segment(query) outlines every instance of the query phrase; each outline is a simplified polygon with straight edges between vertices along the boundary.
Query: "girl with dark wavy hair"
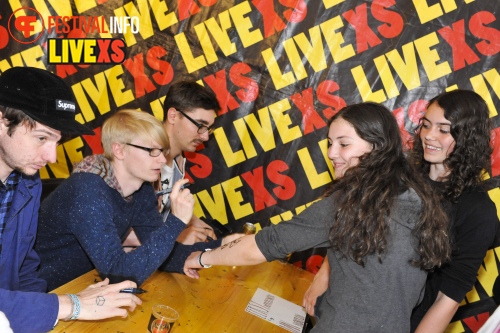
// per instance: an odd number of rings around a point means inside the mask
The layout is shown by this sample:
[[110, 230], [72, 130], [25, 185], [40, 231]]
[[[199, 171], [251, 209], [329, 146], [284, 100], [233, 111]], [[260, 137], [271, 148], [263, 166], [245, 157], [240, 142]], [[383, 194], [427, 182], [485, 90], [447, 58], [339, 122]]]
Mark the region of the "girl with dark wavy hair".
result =
[[212, 251], [194, 253], [186, 260], [184, 271], [188, 276], [199, 278], [197, 270], [215, 265], [249, 265], [281, 258], [292, 252], [304, 250], [313, 247], [327, 247], [330, 270], [330, 284], [318, 309], [321, 314], [311, 332], [408, 332], [410, 328], [410, 314], [423, 292], [426, 278], [425, 269], [440, 265], [448, 259], [450, 251], [448, 237], [444, 231], [447, 227], [447, 218], [437, 199], [430, 195], [430, 187], [420, 175], [414, 172], [403, 154], [401, 139], [396, 121], [391, 112], [381, 105], [373, 103], [361, 103], [344, 108], [330, 120], [328, 135], [328, 156], [334, 166], [336, 179], [323, 198], [289, 221], [265, 228], [256, 235], [247, 235]]
[[492, 246], [499, 221], [495, 206], [484, 189], [480, 185], [483, 171], [489, 169], [492, 150], [490, 143], [490, 124], [488, 107], [483, 99], [473, 91], [463, 90], [457, 90], [444, 93], [430, 100], [425, 114], [421, 121], [417, 131], [411, 157], [420, 172], [430, 178], [435, 191], [441, 195], [450, 219], [452, 248], [451, 262], [442, 266], [428, 276], [424, 299], [412, 316], [412, 330], [419, 332], [443, 332], [450, 322], [467, 292], [471, 290], [476, 280], [477, 273], [489, 247]]

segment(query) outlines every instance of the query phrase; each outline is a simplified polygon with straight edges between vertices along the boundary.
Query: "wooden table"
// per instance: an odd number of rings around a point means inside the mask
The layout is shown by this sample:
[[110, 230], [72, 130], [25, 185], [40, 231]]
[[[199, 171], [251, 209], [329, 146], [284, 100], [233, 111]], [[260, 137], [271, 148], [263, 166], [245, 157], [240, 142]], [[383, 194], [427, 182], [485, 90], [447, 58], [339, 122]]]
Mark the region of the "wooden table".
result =
[[[145, 333], [150, 318], [152, 305], [160, 303], [171, 306], [179, 312], [180, 316], [173, 329], [173, 333], [233, 333], [288, 332], [284, 329], [244, 311], [258, 287], [301, 306], [303, 295], [313, 279], [313, 274], [289, 264], [276, 261], [252, 266], [234, 267], [220, 266], [202, 270], [198, 281], [184, 275], [175, 273], [156, 272], [141, 286], [149, 292], [139, 296], [144, 303], [126, 318], [118, 318], [91, 322], [77, 321], [62, 321], [50, 332], [83, 333], [87, 332], [98, 333], [102, 332], [123, 333]], [[77, 292], [100, 279], [98, 273], [94, 270], [54, 290], [54, 292], [60, 294]]]

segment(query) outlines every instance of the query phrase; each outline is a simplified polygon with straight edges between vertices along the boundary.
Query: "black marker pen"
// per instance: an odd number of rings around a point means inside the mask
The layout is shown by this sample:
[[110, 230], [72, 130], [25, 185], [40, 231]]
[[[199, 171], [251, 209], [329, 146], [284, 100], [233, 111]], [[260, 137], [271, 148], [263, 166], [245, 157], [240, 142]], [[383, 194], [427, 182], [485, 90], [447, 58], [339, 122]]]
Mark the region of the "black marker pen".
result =
[[[156, 192], [156, 196], [164, 195], [167, 194], [171, 193], [172, 189], [173, 188], [166, 188], [168, 189], [161, 190]], [[187, 183], [183, 185], [182, 185], [180, 189], [181, 190], [186, 188], [190, 186], [191, 184], [192, 183]]]
[[120, 293], [126, 293], [139, 294], [146, 293], [147, 291], [141, 288], [127, 288], [120, 290]]

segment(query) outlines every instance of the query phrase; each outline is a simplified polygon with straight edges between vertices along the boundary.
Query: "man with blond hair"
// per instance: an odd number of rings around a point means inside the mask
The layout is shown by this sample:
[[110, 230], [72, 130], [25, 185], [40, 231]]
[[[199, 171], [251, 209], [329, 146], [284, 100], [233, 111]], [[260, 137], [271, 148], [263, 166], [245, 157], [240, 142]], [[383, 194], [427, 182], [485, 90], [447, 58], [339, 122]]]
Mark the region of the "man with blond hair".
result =
[[[161, 168], [165, 161], [165, 153], [169, 148], [168, 138], [160, 121], [148, 113], [134, 110], [121, 110], [109, 117], [103, 124], [101, 138], [104, 154], [87, 157], [75, 167], [71, 176], [44, 200], [40, 212], [40, 226], [36, 246], [41, 258], [40, 276], [48, 281], [49, 289], [57, 287], [95, 268], [103, 278], [108, 276], [111, 281], [131, 280], [141, 284], [157, 269], [182, 272], [182, 262], [187, 255], [197, 249], [204, 249], [207, 244], [202, 243], [191, 246], [180, 246], [172, 253], [176, 238], [190, 220], [193, 212], [194, 199], [189, 190], [180, 188], [188, 180], [179, 180], [173, 187], [171, 195], [172, 211], [167, 220], [163, 221], [157, 209], [157, 202], [152, 183], [159, 177]], [[122, 249], [122, 243], [132, 228], [143, 245], [128, 253]]]

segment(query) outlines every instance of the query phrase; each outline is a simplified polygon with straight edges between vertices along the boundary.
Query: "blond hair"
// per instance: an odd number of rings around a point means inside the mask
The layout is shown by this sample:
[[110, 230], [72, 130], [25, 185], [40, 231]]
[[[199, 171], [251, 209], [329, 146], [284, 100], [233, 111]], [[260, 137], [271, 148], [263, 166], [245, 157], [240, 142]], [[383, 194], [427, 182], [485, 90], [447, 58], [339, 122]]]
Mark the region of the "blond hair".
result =
[[169, 150], [170, 146], [168, 137], [161, 121], [150, 114], [139, 110], [125, 109], [117, 112], [107, 119], [102, 126], [101, 140], [104, 151], [104, 156], [111, 161], [114, 159], [112, 143], [120, 143], [124, 144], [129, 143], [138, 138], [145, 140], [150, 140], [156, 142], [164, 149], [164, 154]]

